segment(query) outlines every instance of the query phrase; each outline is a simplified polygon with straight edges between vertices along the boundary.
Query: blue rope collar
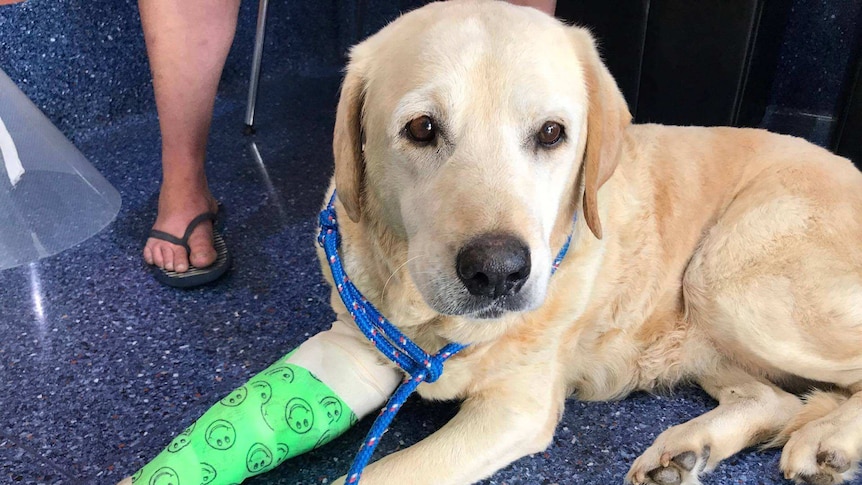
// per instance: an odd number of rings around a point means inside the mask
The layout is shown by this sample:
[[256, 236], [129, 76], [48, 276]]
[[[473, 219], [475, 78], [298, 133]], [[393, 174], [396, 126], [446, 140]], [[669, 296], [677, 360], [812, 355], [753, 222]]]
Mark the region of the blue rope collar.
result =
[[[433, 355], [429, 354], [408, 338], [386, 319], [359, 291], [353, 284], [345, 272], [338, 251], [340, 237], [334, 204], [336, 195], [334, 191], [326, 207], [319, 215], [320, 232], [317, 241], [324, 249], [338, 293], [359, 329], [375, 346], [379, 351], [402, 369], [408, 376], [397, 389], [376, 419], [369, 432], [347, 475], [346, 483], [355, 484], [359, 482], [362, 472], [367, 465], [380, 439], [391, 423], [400, 408], [421, 382], [433, 383], [442, 375], [444, 362], [467, 346], [459, 343], [449, 343]], [[553, 262], [552, 274], [556, 271], [568, 251], [572, 236], [571, 232]]]

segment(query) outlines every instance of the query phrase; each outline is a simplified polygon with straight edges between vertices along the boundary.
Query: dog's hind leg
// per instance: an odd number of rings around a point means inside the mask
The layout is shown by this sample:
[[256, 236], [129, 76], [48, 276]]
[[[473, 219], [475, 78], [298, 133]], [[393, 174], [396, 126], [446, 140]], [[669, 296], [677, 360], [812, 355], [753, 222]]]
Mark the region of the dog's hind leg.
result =
[[700, 485], [699, 474], [711, 470], [722, 460], [747, 447], [770, 440], [778, 434], [802, 407], [801, 400], [769, 383], [758, 379], [737, 368], [725, 367], [698, 377], [698, 383], [720, 403], [716, 408], [692, 420], [668, 429], [659, 435], [653, 444], [634, 462], [626, 478], [630, 484], [677, 485]]
[[[848, 397], [834, 393], [817, 393], [810, 398], [806, 408], [813, 407], [814, 413], [803, 411], [802, 418], [810, 418], [807, 423], [800, 426], [797, 418], [793, 431], [783, 432], [790, 437], [783, 449], [780, 466], [786, 477], [800, 483], [812, 485], [828, 485], [841, 483], [852, 478], [859, 467], [859, 463], [862, 458], [862, 391]], [[862, 385], [856, 387], [862, 389]]]
[[799, 482], [814, 485], [841, 483], [848, 478], [862, 455], [862, 322], [862, 202], [859, 192], [860, 175], [846, 160], [824, 167], [801, 163], [763, 173], [736, 197], [716, 224], [711, 228], [686, 269], [684, 285], [689, 321], [706, 334], [718, 352], [741, 364], [776, 379], [801, 379], [829, 384], [848, 391], [852, 397], [843, 402], [830, 404], [836, 409], [814, 416], [819, 406], [826, 405], [824, 394], [788, 424], [796, 428], [810, 410], [809, 422], [791, 434], [784, 449], [781, 466], [785, 475]]

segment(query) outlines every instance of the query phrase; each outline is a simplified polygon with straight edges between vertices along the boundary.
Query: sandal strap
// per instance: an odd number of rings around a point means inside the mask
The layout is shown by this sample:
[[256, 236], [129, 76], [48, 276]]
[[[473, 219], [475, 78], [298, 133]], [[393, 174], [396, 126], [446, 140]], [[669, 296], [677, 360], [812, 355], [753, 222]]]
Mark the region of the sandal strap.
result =
[[162, 240], [184, 247], [190, 255], [191, 250], [186, 241], [183, 240], [171, 234], [161, 231], [153, 229], [149, 232], [149, 237]]
[[211, 212], [207, 212], [199, 215], [192, 220], [187, 227], [182, 239], [186, 246], [190, 236], [196, 227], [200, 224], [206, 221], [210, 221], [214, 223], [217, 219], [216, 213]]
[[182, 238], [179, 238], [169, 233], [154, 229], [150, 231], [149, 237], [162, 240], [184, 247], [189, 255], [191, 250], [188, 244], [188, 239], [196, 227], [203, 222], [208, 221], [212, 221], [214, 224], [217, 219], [217, 215], [212, 212], [206, 212], [195, 217], [189, 224]]

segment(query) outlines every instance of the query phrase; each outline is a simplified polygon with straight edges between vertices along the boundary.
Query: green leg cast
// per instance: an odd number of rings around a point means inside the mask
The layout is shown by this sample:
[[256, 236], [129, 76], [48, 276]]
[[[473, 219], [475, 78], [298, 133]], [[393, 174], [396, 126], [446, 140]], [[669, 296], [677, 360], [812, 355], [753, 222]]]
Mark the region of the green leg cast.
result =
[[330, 388], [304, 368], [286, 361], [288, 354], [216, 404], [194, 423], [181, 433], [153, 460], [132, 476], [133, 483], [145, 485], [222, 485], [237, 484], [250, 477], [271, 470], [287, 459], [323, 445], [341, 434], [358, 421], [356, 415]]

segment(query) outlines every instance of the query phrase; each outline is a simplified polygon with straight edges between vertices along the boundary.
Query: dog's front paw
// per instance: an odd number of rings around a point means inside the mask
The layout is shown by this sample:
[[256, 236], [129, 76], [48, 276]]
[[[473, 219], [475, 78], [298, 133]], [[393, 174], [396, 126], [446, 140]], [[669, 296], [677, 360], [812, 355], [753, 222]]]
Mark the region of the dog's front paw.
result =
[[667, 448], [662, 449], [654, 445], [635, 461], [626, 477], [627, 483], [635, 485], [699, 485], [698, 473], [702, 471], [709, 456], [709, 447], [707, 446], [698, 451], [688, 450], [684, 451]]
[[709, 439], [704, 434], [702, 428], [689, 422], [669, 428], [659, 435], [654, 442], [641, 456], [636, 459], [628, 473], [626, 479], [627, 483], [635, 485], [700, 485], [699, 474], [706, 468], [710, 453]]
[[793, 433], [783, 449], [780, 463], [780, 467], [786, 478], [800, 484], [813, 485], [830, 485], [842, 483], [852, 478], [858, 468], [858, 451], [847, 445], [852, 442], [846, 435], [848, 430], [840, 429], [828, 422], [812, 422]]

